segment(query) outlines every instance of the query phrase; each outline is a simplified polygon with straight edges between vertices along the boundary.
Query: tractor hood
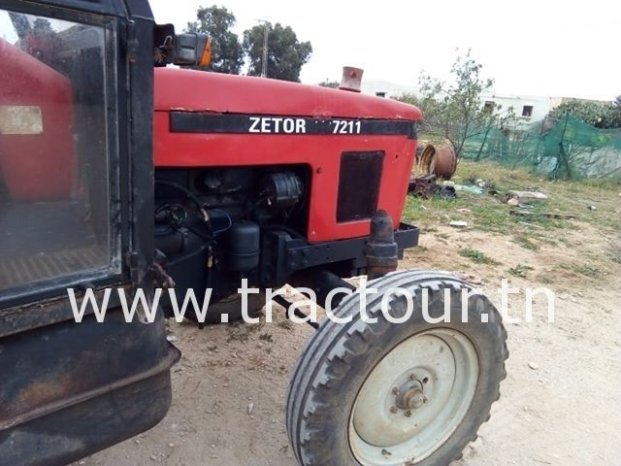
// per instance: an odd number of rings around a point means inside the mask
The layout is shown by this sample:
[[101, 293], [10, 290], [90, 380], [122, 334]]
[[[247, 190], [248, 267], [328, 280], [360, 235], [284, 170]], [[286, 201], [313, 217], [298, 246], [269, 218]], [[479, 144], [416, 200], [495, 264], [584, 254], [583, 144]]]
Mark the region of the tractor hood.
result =
[[155, 68], [155, 111], [178, 111], [278, 115], [322, 117], [373, 118], [421, 121], [421, 111], [416, 107], [389, 99], [365, 95], [355, 92], [277, 80], [173, 68]]

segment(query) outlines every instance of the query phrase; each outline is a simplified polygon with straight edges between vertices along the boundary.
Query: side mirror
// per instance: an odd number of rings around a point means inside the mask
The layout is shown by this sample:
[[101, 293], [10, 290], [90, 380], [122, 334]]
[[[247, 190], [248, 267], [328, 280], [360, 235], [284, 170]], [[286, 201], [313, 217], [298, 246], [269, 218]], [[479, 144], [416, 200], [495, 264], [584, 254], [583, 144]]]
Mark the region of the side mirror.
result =
[[204, 34], [191, 33], [175, 34], [174, 27], [171, 23], [163, 25], [156, 25], [154, 33], [154, 62], [155, 66], [165, 66], [168, 64], [174, 64], [182, 66], [207, 66], [211, 61], [211, 38]]

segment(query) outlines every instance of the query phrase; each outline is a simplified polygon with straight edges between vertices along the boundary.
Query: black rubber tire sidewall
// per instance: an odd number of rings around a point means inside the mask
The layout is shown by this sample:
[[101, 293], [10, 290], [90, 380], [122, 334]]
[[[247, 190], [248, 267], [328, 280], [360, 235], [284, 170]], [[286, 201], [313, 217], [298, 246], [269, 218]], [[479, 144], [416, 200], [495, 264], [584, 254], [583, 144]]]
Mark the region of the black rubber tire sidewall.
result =
[[[457, 290], [467, 286], [462, 282], [442, 276], [440, 280], [456, 290], [452, 295], [451, 324], [428, 324], [418, 311], [408, 322], [401, 324], [391, 324], [378, 313], [378, 324], [364, 324], [357, 314], [349, 328], [332, 322], [326, 322], [313, 338], [321, 338], [323, 334], [331, 334], [332, 341], [327, 347], [324, 339], [324, 347], [329, 348], [325, 353], [315, 355], [312, 363], [307, 362], [304, 370], [315, 372], [310, 377], [306, 373], [306, 378], [310, 383], [292, 383], [288, 406], [288, 423], [292, 443], [299, 460], [304, 466], [319, 465], [339, 466], [360, 464], [350, 451], [348, 433], [351, 411], [359, 391], [371, 371], [391, 349], [413, 335], [435, 328], [447, 328], [455, 330], [468, 337], [476, 350], [479, 361], [479, 376], [473, 400], [462, 422], [446, 443], [423, 461], [412, 463], [421, 466], [444, 465], [459, 457], [466, 444], [475, 439], [478, 428], [488, 417], [491, 404], [499, 397], [499, 382], [505, 376], [504, 364], [507, 354], [505, 343], [505, 334], [499, 315], [486, 297], [482, 296], [470, 299], [469, 323], [461, 323], [461, 300]], [[444, 313], [443, 295], [431, 292], [429, 310], [433, 318]], [[423, 281], [433, 285], [438, 279], [427, 276]], [[481, 323], [481, 313], [487, 314], [489, 323]], [[292, 429], [293, 423], [297, 423], [298, 429]], [[303, 374], [296, 372], [298, 378]]]

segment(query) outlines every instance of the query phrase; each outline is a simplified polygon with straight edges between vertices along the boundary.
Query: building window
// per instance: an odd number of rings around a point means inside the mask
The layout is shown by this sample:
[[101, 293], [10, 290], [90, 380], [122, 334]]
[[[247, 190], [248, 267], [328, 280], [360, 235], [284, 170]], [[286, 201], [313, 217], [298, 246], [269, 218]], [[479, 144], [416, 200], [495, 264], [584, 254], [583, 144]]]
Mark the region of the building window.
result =
[[533, 106], [528, 105], [524, 105], [522, 111], [522, 116], [528, 118], [532, 116], [533, 110]]
[[484, 112], [492, 113], [494, 110], [495, 106], [495, 102], [491, 101], [485, 101], [483, 109]]

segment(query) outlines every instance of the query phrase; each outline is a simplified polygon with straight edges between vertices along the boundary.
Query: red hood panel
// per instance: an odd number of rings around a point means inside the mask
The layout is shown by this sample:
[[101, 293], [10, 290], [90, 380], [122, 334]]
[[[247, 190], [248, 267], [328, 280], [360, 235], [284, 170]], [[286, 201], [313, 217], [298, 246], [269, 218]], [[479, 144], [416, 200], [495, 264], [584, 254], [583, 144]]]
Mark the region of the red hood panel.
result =
[[421, 120], [421, 112], [416, 107], [392, 100], [353, 92], [277, 80], [171, 68], [156, 68], [155, 73], [155, 111], [179, 110], [205, 112], [326, 117], [403, 119], [417, 121]]

